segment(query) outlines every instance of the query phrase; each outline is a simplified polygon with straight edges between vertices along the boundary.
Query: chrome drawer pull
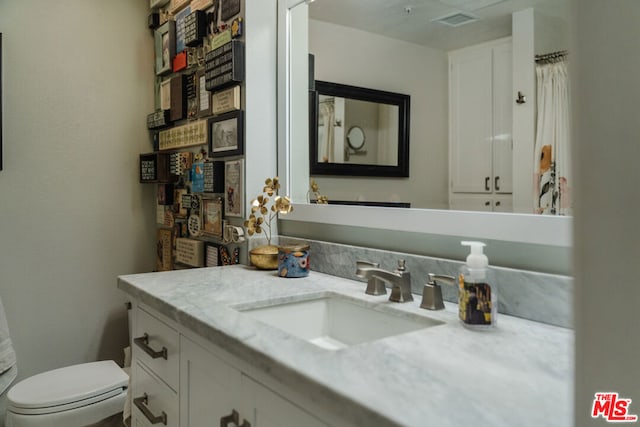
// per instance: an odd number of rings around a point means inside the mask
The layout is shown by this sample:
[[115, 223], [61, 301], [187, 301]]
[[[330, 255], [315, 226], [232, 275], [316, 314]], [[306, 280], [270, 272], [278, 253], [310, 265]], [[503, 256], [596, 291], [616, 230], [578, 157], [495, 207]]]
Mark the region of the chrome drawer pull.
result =
[[134, 398], [133, 401], [134, 405], [139, 409], [151, 424], [156, 424], [161, 423], [167, 426], [167, 417], [166, 412], [162, 411], [160, 416], [156, 416], [147, 408], [148, 400], [148, 396], [145, 392], [142, 397]]
[[167, 348], [162, 346], [162, 350], [158, 351], [153, 350], [149, 345], [149, 337], [146, 332], [142, 337], [134, 338], [134, 342], [152, 358], [154, 359], [162, 357], [167, 361]]
[[220, 418], [220, 427], [228, 427], [232, 423], [237, 427], [251, 427], [251, 425], [245, 418], [242, 423], [243, 424], [239, 424], [239, 415], [237, 411], [233, 409], [231, 414]]

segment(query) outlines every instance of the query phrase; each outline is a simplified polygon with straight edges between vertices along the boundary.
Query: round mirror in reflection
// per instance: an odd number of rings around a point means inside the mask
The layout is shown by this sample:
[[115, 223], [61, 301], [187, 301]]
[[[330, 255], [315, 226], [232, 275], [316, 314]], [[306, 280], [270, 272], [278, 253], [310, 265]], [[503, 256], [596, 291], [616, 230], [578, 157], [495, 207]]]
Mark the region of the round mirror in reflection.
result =
[[366, 140], [365, 134], [363, 130], [358, 126], [352, 126], [347, 133], [347, 142], [350, 148], [357, 151], [363, 148]]

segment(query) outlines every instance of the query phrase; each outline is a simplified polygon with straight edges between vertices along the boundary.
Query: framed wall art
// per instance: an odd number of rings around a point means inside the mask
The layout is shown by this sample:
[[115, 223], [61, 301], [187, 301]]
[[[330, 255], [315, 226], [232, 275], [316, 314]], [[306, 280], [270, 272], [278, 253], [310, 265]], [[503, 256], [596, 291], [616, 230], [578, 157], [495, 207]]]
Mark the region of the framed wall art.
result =
[[212, 118], [208, 120], [209, 134], [209, 157], [218, 157], [235, 155], [239, 155], [243, 154], [243, 111], [233, 111]]
[[168, 21], [154, 31], [155, 53], [155, 67], [156, 75], [163, 75], [172, 71], [172, 61], [176, 54], [175, 28], [175, 21]]
[[242, 159], [225, 162], [225, 188], [224, 211], [225, 216], [239, 217], [243, 216], [244, 171], [243, 169], [244, 163]]
[[203, 232], [205, 236], [215, 237], [221, 239], [223, 232], [222, 222], [223, 214], [223, 202], [220, 197], [212, 198], [203, 197], [202, 202], [202, 218]]

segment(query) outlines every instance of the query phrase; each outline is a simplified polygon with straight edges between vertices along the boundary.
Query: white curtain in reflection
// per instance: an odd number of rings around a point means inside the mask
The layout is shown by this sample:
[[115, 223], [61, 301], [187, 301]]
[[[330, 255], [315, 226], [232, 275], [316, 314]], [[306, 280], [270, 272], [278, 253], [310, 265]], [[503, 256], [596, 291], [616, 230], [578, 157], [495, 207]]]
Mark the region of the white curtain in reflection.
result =
[[331, 163], [335, 161], [334, 156], [334, 129], [333, 129], [335, 121], [335, 108], [333, 100], [327, 100], [319, 103], [320, 114], [320, 123], [321, 129], [319, 129], [318, 136], [319, 143], [318, 152], [319, 150], [318, 157], [319, 161]]
[[570, 154], [568, 76], [566, 62], [563, 58], [554, 62], [536, 65], [537, 85], [537, 120], [535, 150], [534, 179], [534, 212], [541, 214], [562, 215], [568, 215], [572, 214]]

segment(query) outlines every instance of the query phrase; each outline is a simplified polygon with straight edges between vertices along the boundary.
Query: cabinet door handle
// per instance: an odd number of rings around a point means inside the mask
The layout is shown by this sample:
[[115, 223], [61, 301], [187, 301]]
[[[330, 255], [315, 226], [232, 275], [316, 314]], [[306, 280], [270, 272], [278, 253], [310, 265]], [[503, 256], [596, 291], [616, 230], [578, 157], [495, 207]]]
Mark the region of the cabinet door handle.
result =
[[228, 427], [232, 423], [237, 427], [251, 427], [251, 425], [245, 418], [242, 423], [243, 424], [239, 424], [239, 416], [238, 412], [234, 409], [232, 409], [232, 413], [226, 416], [220, 417], [220, 427]]
[[489, 206], [490, 205], [490, 201], [486, 201], [485, 204], [485, 206]]
[[499, 182], [500, 178], [501, 177], [497, 176], [495, 178], [495, 190], [499, 191], [500, 189]]
[[496, 204], [496, 206], [501, 206], [501, 202], [499, 201], [497, 201]]
[[490, 177], [486, 177], [485, 180], [485, 189], [486, 191], [490, 191], [489, 182], [490, 184]]
[[148, 396], [145, 392], [142, 396], [133, 399], [134, 404], [143, 414], [151, 424], [156, 424], [161, 423], [167, 426], [167, 415], [163, 410], [160, 416], [156, 416], [147, 408], [148, 400]]
[[149, 337], [146, 332], [142, 337], [134, 338], [134, 342], [152, 358], [154, 359], [162, 357], [167, 361], [167, 348], [163, 346], [161, 350], [157, 351], [153, 349], [149, 346]]

